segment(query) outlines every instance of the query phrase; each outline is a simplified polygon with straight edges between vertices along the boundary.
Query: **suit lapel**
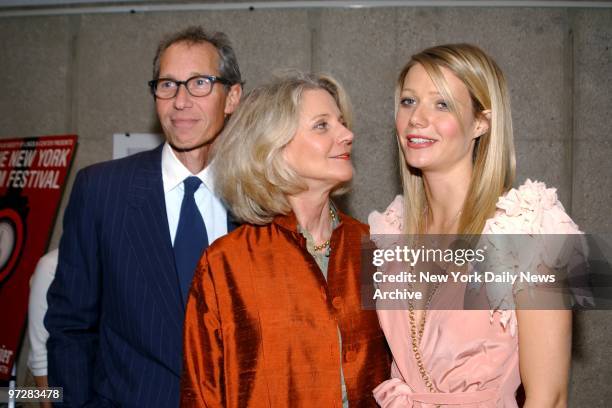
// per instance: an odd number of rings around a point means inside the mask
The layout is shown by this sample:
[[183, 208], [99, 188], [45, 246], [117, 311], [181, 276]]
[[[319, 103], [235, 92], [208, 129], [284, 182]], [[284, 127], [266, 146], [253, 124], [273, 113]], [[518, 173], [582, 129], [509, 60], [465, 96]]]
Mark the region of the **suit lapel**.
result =
[[127, 221], [129, 241], [139, 259], [143, 271], [155, 293], [162, 310], [167, 311], [167, 318], [174, 322], [178, 330], [182, 331], [184, 312], [184, 305], [182, 301], [169, 230], [165, 205], [161, 168], [161, 156], [162, 146], [141, 156], [139, 165], [130, 186], [128, 199], [129, 205]]

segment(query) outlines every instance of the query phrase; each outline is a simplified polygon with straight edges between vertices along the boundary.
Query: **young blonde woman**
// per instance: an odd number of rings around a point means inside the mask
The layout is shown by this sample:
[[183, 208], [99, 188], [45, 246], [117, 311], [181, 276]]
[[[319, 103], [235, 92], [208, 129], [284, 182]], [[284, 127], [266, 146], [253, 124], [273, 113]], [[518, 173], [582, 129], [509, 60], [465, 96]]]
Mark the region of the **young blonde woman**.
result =
[[[403, 159], [401, 165], [404, 195], [396, 198], [384, 213], [373, 212], [370, 216], [371, 233], [446, 234], [534, 234], [579, 233], [578, 228], [566, 214], [553, 189], [547, 189], [544, 184], [529, 181], [514, 190], [515, 158], [509, 97], [504, 76], [495, 62], [479, 48], [465, 44], [451, 44], [427, 49], [413, 56], [401, 72], [396, 89], [396, 126], [398, 143]], [[525, 391], [525, 408], [566, 407], [571, 341], [571, 310], [513, 310], [501, 308], [493, 310], [429, 310], [423, 306], [420, 310], [378, 310], [379, 319], [394, 357], [390, 379], [379, 385], [373, 392], [381, 407], [432, 407], [436, 406], [487, 407], [517, 407], [515, 393], [522, 381]], [[507, 301], [519, 304], [526, 291], [511, 287]], [[446, 296], [430, 288], [431, 299]], [[541, 261], [537, 267], [547, 267]]]

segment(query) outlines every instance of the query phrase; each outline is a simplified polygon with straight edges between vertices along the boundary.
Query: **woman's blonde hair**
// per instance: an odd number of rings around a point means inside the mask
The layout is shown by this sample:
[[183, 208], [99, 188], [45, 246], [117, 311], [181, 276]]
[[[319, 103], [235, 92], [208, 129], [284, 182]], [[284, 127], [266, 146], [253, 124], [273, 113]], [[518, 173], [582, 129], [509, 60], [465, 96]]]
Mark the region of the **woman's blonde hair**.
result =
[[[493, 59], [476, 46], [465, 44], [450, 44], [432, 47], [413, 55], [400, 73], [396, 87], [395, 97], [396, 115], [404, 80], [409, 70], [416, 64], [422, 65], [443, 97], [449, 104], [450, 111], [459, 117], [455, 102], [440, 67], [447, 68], [464, 83], [472, 99], [474, 116], [482, 115], [484, 110], [490, 110], [490, 129], [476, 140], [473, 156], [473, 172], [467, 196], [462, 209], [458, 230], [459, 234], [480, 234], [484, 227], [486, 220], [493, 215], [499, 197], [510, 189], [514, 181], [516, 163], [514, 146], [509, 93], [503, 73]], [[409, 167], [404, 159], [400, 161], [405, 206], [404, 211], [404, 232], [413, 234], [423, 232], [425, 215], [427, 205], [422, 175], [419, 169]], [[401, 158], [403, 153], [398, 139]]]
[[[302, 98], [305, 91], [321, 89], [327, 91], [335, 100], [348, 128], [351, 129], [352, 117], [349, 99], [345, 91], [337, 81], [328, 75], [293, 72], [266, 85], [253, 89], [241, 103], [228, 122], [215, 145], [212, 162], [216, 191], [229, 207], [237, 220], [254, 224], [262, 224], [269, 223], [275, 215], [288, 213], [292, 210], [286, 197], [306, 189], [305, 185], [287, 163], [283, 156], [283, 149], [293, 138], [297, 132]], [[338, 185], [332, 193], [338, 194], [345, 190], [343, 185]]]

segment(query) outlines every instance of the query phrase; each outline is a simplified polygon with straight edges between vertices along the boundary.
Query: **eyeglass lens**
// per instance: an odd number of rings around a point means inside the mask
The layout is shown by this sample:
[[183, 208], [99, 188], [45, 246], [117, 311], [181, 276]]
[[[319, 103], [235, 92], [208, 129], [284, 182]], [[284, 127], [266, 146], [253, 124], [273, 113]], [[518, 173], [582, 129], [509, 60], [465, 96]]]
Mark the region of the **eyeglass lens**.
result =
[[193, 96], [199, 97], [206, 96], [212, 92], [213, 82], [208, 77], [198, 76], [190, 78], [185, 82], [168, 79], [160, 79], [157, 84], [155, 91], [156, 96], [163, 98], [172, 98], [177, 95], [180, 84], [184, 83], [189, 93]]

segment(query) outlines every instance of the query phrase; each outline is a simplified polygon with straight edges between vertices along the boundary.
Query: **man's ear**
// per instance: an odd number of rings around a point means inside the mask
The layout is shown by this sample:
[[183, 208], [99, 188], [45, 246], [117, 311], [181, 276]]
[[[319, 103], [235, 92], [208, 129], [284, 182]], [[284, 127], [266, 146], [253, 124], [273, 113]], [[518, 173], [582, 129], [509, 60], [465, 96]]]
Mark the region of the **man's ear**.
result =
[[478, 138], [488, 132], [490, 128], [491, 114], [491, 110], [487, 109], [477, 113], [475, 120], [475, 126], [474, 139]]
[[238, 105], [239, 105], [242, 94], [242, 86], [239, 84], [233, 84], [230, 88], [226, 97], [225, 107], [224, 112], [227, 116], [234, 112]]

